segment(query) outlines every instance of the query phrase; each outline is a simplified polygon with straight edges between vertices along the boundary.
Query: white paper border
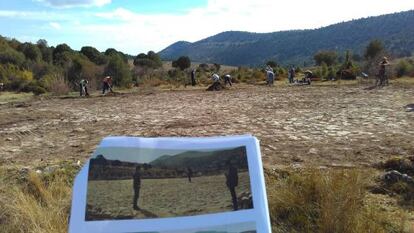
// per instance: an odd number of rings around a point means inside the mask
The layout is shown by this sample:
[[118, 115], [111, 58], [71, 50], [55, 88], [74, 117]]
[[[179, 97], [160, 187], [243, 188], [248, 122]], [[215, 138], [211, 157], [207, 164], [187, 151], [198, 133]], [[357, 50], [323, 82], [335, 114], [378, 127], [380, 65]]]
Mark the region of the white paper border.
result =
[[164, 218], [121, 220], [85, 221], [89, 162], [84, 166], [76, 177], [74, 184], [72, 200], [72, 205], [69, 228], [69, 233], [91, 233], [95, 232], [104, 233], [151, 232], [175, 231], [185, 229], [193, 229], [235, 224], [242, 222], [255, 222], [257, 233], [271, 233], [270, 222], [262, 163], [260, 153], [259, 143], [257, 139], [249, 135], [243, 135], [241, 136], [215, 137], [197, 138], [173, 137], [155, 138], [123, 137], [108, 137], [103, 139], [98, 148], [111, 147], [139, 147], [143, 148], [189, 150], [218, 149], [231, 148], [245, 146], [247, 154], [250, 179], [250, 184], [253, 200], [253, 209], [226, 212], [193, 216]]

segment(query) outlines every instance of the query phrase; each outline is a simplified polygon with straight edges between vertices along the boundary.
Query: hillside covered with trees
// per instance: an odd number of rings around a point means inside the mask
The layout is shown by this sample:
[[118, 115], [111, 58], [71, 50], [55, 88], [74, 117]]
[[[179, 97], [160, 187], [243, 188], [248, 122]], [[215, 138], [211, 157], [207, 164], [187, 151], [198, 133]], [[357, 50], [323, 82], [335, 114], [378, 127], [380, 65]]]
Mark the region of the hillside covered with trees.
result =
[[285, 31], [269, 33], [257, 33], [233, 31], [224, 32], [193, 43], [181, 41], [173, 44], [158, 53], [163, 60], [171, 60], [176, 59], [180, 56], [188, 56], [193, 61], [241, 66], [255, 66], [264, 63], [269, 60], [275, 60], [280, 64], [289, 65], [287, 64], [308, 65], [313, 64], [313, 55], [321, 50], [345, 51], [350, 50], [356, 59], [362, 56], [365, 48], [371, 41], [376, 39], [383, 41], [385, 49], [390, 52], [396, 57], [410, 56], [414, 50], [414, 32], [413, 28], [414, 16], [414, 10], [404, 12], [360, 19], [340, 23], [317, 29], [309, 30], [301, 30]]
[[[0, 82], [4, 90], [31, 92], [38, 94], [49, 92], [57, 94], [65, 94], [72, 90], [78, 90], [79, 83], [81, 79], [88, 80], [90, 89], [100, 89], [103, 77], [108, 76], [113, 77], [113, 85], [120, 87], [127, 87], [133, 85], [136, 81], [139, 74], [136, 67], [143, 67], [158, 68], [162, 66], [162, 62], [156, 52], [150, 51], [146, 54], [142, 53], [134, 57], [123, 53], [113, 48], [109, 48], [104, 52], [100, 52], [96, 48], [89, 46], [82, 47], [80, 51], [76, 51], [66, 44], [60, 44], [55, 47], [49, 46], [46, 40], [40, 39], [35, 43], [21, 42], [15, 39], [5, 38], [0, 36]], [[128, 62], [133, 59], [133, 66]]]

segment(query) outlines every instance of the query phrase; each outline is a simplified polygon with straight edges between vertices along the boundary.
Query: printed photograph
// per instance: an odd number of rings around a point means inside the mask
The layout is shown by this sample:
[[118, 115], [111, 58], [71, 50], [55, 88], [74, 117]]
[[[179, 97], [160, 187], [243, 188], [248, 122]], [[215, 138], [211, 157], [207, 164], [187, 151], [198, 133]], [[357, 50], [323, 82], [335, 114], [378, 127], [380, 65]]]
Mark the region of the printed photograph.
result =
[[172, 231], [165, 231], [143, 232], [135, 232], [138, 233], [256, 233], [256, 226], [255, 222], [241, 222], [243, 223], [231, 224], [223, 225], [210, 227], [206, 228], [191, 229], [187, 230], [186, 229], [182, 230]]
[[104, 220], [137, 219], [189, 216], [234, 211], [253, 208], [252, 197], [246, 150], [245, 146], [233, 148], [202, 150], [177, 150], [117, 147], [98, 148], [94, 155], [90, 160], [88, 175], [87, 202], [85, 220], [90, 221]]

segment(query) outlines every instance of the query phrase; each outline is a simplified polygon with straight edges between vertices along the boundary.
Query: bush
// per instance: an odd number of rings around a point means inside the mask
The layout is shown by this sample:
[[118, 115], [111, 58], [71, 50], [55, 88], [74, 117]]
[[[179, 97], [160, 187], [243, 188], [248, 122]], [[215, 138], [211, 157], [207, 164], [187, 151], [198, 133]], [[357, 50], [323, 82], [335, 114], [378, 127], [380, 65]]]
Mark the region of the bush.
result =
[[15, 50], [7, 45], [3, 44], [4, 45], [0, 45], [0, 63], [3, 64], [8, 64], [21, 65], [24, 63], [25, 59], [25, 58], [24, 54]]
[[268, 192], [270, 212], [273, 228], [277, 232], [316, 232], [337, 233], [381, 232], [402, 232], [398, 222], [390, 215], [385, 214], [374, 204], [367, 202], [367, 186], [371, 178], [370, 171], [350, 170], [314, 170], [310, 169], [301, 171], [286, 171], [282, 177], [277, 174], [269, 175], [268, 182]]
[[45, 77], [46, 86], [48, 91], [49, 91], [54, 95], [65, 95], [69, 93], [71, 89], [70, 90], [70, 86], [68, 83], [62, 76], [56, 75], [49, 75]]
[[30, 172], [20, 183], [14, 180], [6, 180], [6, 177], [10, 177], [10, 172], [0, 167], [0, 205], [3, 209], [0, 213], [0, 232], [17, 233], [27, 232], [38, 233], [60, 233], [67, 232], [68, 219], [70, 208], [71, 188], [71, 184], [68, 180], [68, 175], [64, 176], [59, 175], [57, 176], [44, 177]]
[[46, 93], [46, 89], [39, 84], [38, 82], [34, 81], [32, 81], [27, 85], [23, 87], [22, 91], [25, 92], [33, 92], [34, 95], [38, 95]]
[[185, 69], [190, 67], [191, 66], [191, 62], [189, 57], [186, 56], [182, 56], [180, 57], [176, 60], [172, 62], [172, 66], [180, 69], [181, 70], [185, 70]]
[[414, 65], [410, 63], [406, 60], [403, 60], [399, 61], [395, 68], [395, 70], [397, 77], [400, 77], [408, 75], [412, 75], [414, 72]]

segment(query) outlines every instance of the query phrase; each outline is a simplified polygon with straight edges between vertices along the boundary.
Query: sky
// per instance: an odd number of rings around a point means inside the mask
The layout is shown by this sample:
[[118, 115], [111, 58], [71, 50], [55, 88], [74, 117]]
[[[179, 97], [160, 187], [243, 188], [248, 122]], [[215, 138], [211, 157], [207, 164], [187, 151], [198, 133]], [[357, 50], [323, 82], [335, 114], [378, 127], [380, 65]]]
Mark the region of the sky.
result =
[[[91, 158], [96, 158], [97, 155], [103, 155], [106, 159], [111, 160], [118, 160], [127, 162], [144, 163], [149, 163], [158, 158], [165, 155], [173, 156], [184, 152], [188, 152], [189, 150], [165, 149], [144, 148], [136, 147], [98, 147], [93, 154]], [[192, 151], [205, 152], [216, 151], [219, 149], [200, 149], [196, 150], [190, 150]], [[222, 148], [218, 150], [234, 149], [232, 148]]]
[[102, 52], [111, 47], [134, 56], [151, 50], [158, 52], [173, 43], [182, 40], [192, 42], [226, 31], [272, 32], [276, 31], [300, 29], [313, 29], [349, 20], [409, 10], [414, 9], [414, 0], [257, 0], [0, 0], [0, 35], [11, 38], [15, 38], [23, 42], [35, 42], [40, 39], [46, 39], [50, 45], [55, 46], [62, 43], [67, 43], [73, 49], [80, 50], [82, 46], [93, 46]]
[[156, 149], [141, 148], [127, 147], [98, 147], [91, 158], [96, 158], [97, 155], [103, 155], [106, 159], [111, 160], [118, 160], [126, 162], [143, 163], [149, 163], [154, 160], [164, 155], [175, 155], [186, 151], [184, 150], [178, 150]]

